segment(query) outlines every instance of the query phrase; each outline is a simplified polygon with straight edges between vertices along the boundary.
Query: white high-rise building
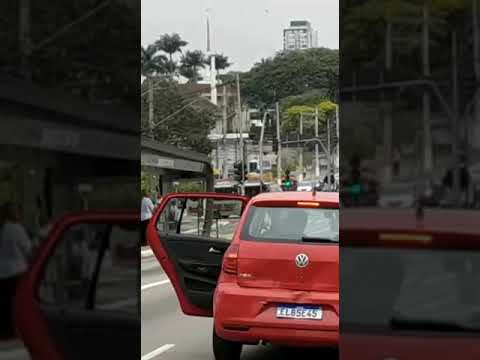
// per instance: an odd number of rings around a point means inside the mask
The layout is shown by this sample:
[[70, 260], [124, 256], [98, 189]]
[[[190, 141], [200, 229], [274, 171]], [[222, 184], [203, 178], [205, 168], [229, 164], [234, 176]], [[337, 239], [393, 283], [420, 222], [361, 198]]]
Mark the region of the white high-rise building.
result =
[[291, 27], [284, 29], [284, 50], [297, 50], [313, 48], [317, 47], [318, 37], [317, 32], [313, 30], [310, 22], [305, 20], [299, 21], [300, 20], [290, 21], [290, 26]]

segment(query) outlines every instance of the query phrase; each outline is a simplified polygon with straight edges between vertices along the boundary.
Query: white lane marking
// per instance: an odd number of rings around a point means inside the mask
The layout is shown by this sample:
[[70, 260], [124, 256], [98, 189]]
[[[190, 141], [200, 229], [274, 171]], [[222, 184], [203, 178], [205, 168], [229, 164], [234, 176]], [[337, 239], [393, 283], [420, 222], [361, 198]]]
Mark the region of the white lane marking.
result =
[[166, 279], [168, 280], [163, 280], [161, 281], [148, 284], [141, 286], [141, 291], [154, 287], [163, 285], [171, 283], [170, 282], [170, 280]]
[[142, 356], [141, 360], [148, 360], [152, 359], [157, 356], [162, 354], [176, 346], [173, 344], [166, 344], [149, 353]]

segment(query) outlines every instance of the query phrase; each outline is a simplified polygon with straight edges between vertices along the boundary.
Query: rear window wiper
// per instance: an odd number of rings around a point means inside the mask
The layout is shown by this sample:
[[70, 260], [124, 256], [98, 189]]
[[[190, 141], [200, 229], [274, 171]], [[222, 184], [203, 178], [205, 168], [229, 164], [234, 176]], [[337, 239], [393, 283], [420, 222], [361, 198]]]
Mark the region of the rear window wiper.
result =
[[390, 327], [394, 329], [403, 330], [417, 330], [447, 332], [480, 332], [480, 327], [470, 326], [454, 322], [437, 320], [429, 319], [414, 319], [398, 317], [394, 317], [390, 319]]
[[323, 243], [338, 243], [338, 238], [327, 238], [315, 237], [311, 237], [303, 236], [302, 239], [303, 242]]

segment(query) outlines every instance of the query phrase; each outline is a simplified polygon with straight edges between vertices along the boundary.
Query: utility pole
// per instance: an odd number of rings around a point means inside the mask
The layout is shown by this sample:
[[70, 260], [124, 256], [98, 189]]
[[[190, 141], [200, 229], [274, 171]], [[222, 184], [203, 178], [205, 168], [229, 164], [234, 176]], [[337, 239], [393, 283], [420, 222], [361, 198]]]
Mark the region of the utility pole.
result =
[[[303, 161], [303, 150], [304, 152], [303, 144], [300, 144], [299, 157], [299, 165], [301, 172], [301, 178], [303, 181], [303, 174], [304, 170]], [[301, 113], [300, 116], [300, 121], [299, 136], [299, 140], [302, 140], [303, 138], [303, 113]]]
[[[381, 105], [383, 108], [384, 136], [384, 163], [385, 161], [384, 170], [384, 182], [389, 184], [392, 180], [392, 157], [393, 151], [392, 147], [393, 143], [392, 122], [392, 105], [390, 100], [386, 98], [386, 94], [384, 90], [381, 91]], [[380, 75], [382, 84], [385, 84], [385, 73], [388, 75], [391, 70], [392, 66], [392, 22], [389, 15], [386, 27], [385, 59], [385, 68]]]
[[453, 30], [451, 35], [451, 39], [452, 61], [452, 82], [453, 102], [452, 106], [453, 112], [453, 118], [452, 129], [454, 140], [453, 142], [454, 152], [456, 152], [458, 147], [459, 138], [459, 134], [458, 129], [459, 125], [458, 121], [459, 117], [459, 95], [458, 72], [458, 59], [457, 36], [457, 31]]
[[339, 128], [339, 105], [338, 107], [339, 101], [337, 101], [336, 110], [336, 129], [337, 143], [337, 147], [336, 156], [338, 169], [339, 171], [340, 163], [340, 154], [339, 149], [340, 145]]
[[330, 117], [331, 116], [327, 115], [327, 148], [328, 152], [327, 157], [327, 179], [328, 189], [331, 190], [331, 181], [330, 177], [331, 173], [331, 150], [330, 131]]
[[[223, 140], [222, 138], [223, 147], [224, 159], [226, 159], [227, 158], [226, 153], [227, 153], [226, 142], [227, 126], [228, 119], [227, 98], [227, 90], [225, 84], [223, 87], [223, 123], [222, 130]], [[225, 179], [226, 175], [227, 177], [226, 168], [224, 164], [223, 166], [223, 171], [222, 175]], [[225, 160], [222, 162], [225, 164]]]
[[[315, 174], [316, 178], [320, 178], [320, 172], [319, 153], [319, 146], [318, 142], [319, 141], [315, 142]], [[319, 136], [319, 112], [318, 105], [315, 110], [315, 136], [318, 140]]]
[[149, 132], [149, 136], [153, 141], [154, 139], [154, 92], [153, 79], [152, 77], [148, 77], [147, 82], [148, 80], [149, 92], [149, 102], [148, 100], [149, 106], [149, 113], [148, 122]]
[[[431, 96], [429, 90], [425, 87], [423, 95], [423, 115], [424, 147], [424, 171], [428, 173], [432, 172], [433, 166], [432, 139], [431, 132]], [[423, 77], [427, 79], [431, 76], [430, 65], [430, 53], [429, 49], [430, 45], [430, 13], [429, 4], [425, 2], [423, 10], [423, 17], [422, 46], [423, 54], [422, 58], [423, 62]]]
[[282, 145], [281, 141], [280, 122], [281, 121], [280, 116], [280, 109], [279, 104], [280, 103], [276, 102], [276, 121], [277, 139], [278, 143], [277, 158], [277, 180], [279, 184], [281, 184], [282, 170]]
[[237, 97], [237, 102], [238, 120], [239, 124], [238, 125], [239, 129], [240, 141], [240, 154], [242, 170], [242, 194], [243, 192], [243, 186], [245, 179], [244, 168], [245, 170], [245, 159], [243, 139], [243, 130], [242, 111], [241, 98], [240, 81], [240, 77], [238, 73], [236, 75]]
[[22, 74], [27, 81], [31, 81], [30, 57], [31, 51], [31, 11], [30, 0], [19, 0], [19, 45], [21, 56], [21, 61], [20, 65]]
[[[478, 10], [479, 12], [478, 0], [472, 0], [472, 12], [473, 34], [473, 42], [474, 50], [473, 48], [474, 62], [474, 69], [476, 81], [477, 85], [480, 81], [480, 38], [479, 17]], [[478, 89], [475, 95], [474, 102], [473, 121], [472, 123], [474, 131], [470, 132], [467, 129], [466, 132], [468, 139], [467, 143], [476, 148], [480, 147], [475, 143], [480, 136], [480, 94]], [[468, 129], [468, 125], [464, 128]]]
[[[259, 145], [259, 160], [260, 180], [263, 185], [263, 148], [264, 136], [266, 120], [268, 115], [268, 111], [265, 111], [262, 122]], [[263, 189], [261, 186], [261, 193]]]
[[[458, 149], [458, 144], [459, 140], [458, 133], [459, 102], [458, 70], [458, 63], [457, 34], [456, 30], [453, 30], [451, 36], [452, 65], [452, 82], [453, 102], [452, 106], [453, 110], [453, 120], [451, 126], [452, 134], [453, 142], [452, 140], [453, 149], [453, 153], [457, 155]], [[460, 182], [459, 176], [453, 176], [453, 185], [454, 197], [452, 198], [458, 199], [460, 194]]]

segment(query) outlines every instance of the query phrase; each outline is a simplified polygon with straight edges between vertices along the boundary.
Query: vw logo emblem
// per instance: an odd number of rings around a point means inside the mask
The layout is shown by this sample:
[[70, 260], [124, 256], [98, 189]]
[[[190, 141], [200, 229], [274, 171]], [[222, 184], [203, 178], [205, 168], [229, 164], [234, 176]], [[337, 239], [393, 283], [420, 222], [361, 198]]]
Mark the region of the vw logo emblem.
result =
[[304, 268], [308, 266], [309, 264], [309, 259], [307, 255], [305, 254], [300, 254], [296, 256], [295, 260], [296, 266], [300, 268]]

